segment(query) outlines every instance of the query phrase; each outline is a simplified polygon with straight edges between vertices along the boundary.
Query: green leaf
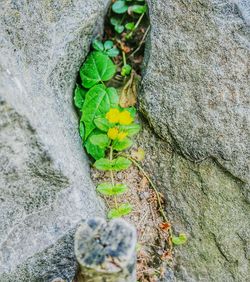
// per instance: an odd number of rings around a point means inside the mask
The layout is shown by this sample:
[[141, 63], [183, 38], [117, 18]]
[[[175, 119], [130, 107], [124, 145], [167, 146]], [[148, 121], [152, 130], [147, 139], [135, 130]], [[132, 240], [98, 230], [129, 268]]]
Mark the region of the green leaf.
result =
[[128, 10], [128, 6], [127, 6], [125, 1], [116, 1], [112, 6], [113, 13], [114, 12], [118, 14], [122, 14], [126, 12]]
[[92, 135], [90, 138], [90, 142], [94, 145], [96, 145], [100, 147], [101, 148], [105, 148], [109, 145], [110, 141], [107, 135], [105, 134], [98, 134], [96, 135]]
[[118, 218], [128, 214], [132, 211], [132, 206], [130, 204], [126, 203], [121, 205], [117, 208], [111, 209], [108, 213], [108, 217], [109, 219]]
[[100, 41], [96, 39], [95, 39], [92, 44], [93, 48], [98, 51], [103, 51], [104, 49], [103, 43]]
[[100, 117], [96, 117], [98, 118], [95, 118], [94, 122], [97, 128], [101, 130], [102, 131], [107, 132], [109, 128], [113, 127], [114, 124], [109, 122], [106, 118]]
[[122, 184], [117, 184], [113, 186], [111, 183], [102, 183], [98, 185], [97, 189], [101, 194], [109, 196], [118, 195], [125, 193], [127, 190], [128, 189], [126, 185]]
[[80, 70], [80, 76], [82, 80], [82, 83], [85, 88], [90, 88], [96, 84], [101, 81], [106, 81], [111, 79], [115, 73], [116, 71], [116, 66], [108, 56], [108, 55], [101, 53], [103, 52], [93, 51], [88, 57], [86, 61], [83, 65]]
[[122, 157], [118, 157], [118, 158], [113, 160], [112, 168], [113, 170], [118, 171], [124, 170], [128, 168], [129, 168], [132, 163], [131, 161], [126, 158]]
[[87, 152], [96, 160], [100, 159], [105, 157], [105, 149], [91, 143], [90, 140], [91, 136], [94, 135], [98, 134], [102, 134], [102, 132], [97, 129], [95, 129], [90, 135], [87, 139], [84, 144], [85, 147]]
[[115, 88], [105, 88], [105, 86], [100, 84], [93, 86], [88, 92], [87, 92], [84, 104], [82, 110], [82, 116], [81, 120], [84, 121], [85, 127], [85, 139], [86, 139], [96, 126], [94, 122], [95, 118], [99, 116], [102, 116], [109, 111], [110, 108], [114, 108], [117, 107], [118, 103], [119, 97]]
[[94, 167], [99, 170], [109, 171], [111, 170], [115, 171], [119, 171], [127, 169], [131, 164], [132, 162], [129, 160], [123, 157], [119, 157], [110, 161], [111, 160], [104, 158], [102, 158], [98, 160], [94, 163]]
[[186, 243], [187, 239], [186, 235], [184, 233], [180, 233], [178, 237], [174, 236], [172, 238], [172, 242], [176, 245], [181, 245], [185, 243]]
[[81, 138], [84, 139], [85, 132], [84, 123], [80, 121], [79, 128], [79, 133]]
[[103, 158], [102, 158], [98, 160], [94, 163], [94, 167], [99, 170], [107, 171], [112, 170], [112, 163], [109, 159]]
[[107, 50], [111, 49], [113, 46], [114, 45], [112, 41], [110, 40], [106, 40], [108, 41], [105, 41], [104, 45], [104, 49]]
[[130, 6], [130, 10], [134, 12], [134, 13], [141, 14], [145, 13], [147, 10], [147, 6], [145, 5], [132, 5], [134, 6]]
[[119, 25], [120, 21], [120, 20], [112, 17], [110, 20], [110, 23], [114, 26]]
[[124, 111], [125, 110], [129, 112], [130, 112], [131, 116], [134, 118], [135, 118], [136, 112], [136, 108], [134, 107], [126, 107], [126, 108], [119, 106], [120, 111]]
[[87, 91], [82, 88], [77, 84], [74, 92], [74, 103], [77, 108], [81, 109], [83, 105], [85, 97]]
[[124, 26], [119, 24], [117, 25], [115, 25], [115, 31], [120, 34], [121, 33], [124, 31]]
[[117, 57], [115, 56], [119, 55], [120, 51], [119, 53], [119, 50], [115, 47], [111, 49], [106, 51], [106, 54], [110, 57]]
[[133, 123], [129, 125], [120, 125], [119, 127], [120, 131], [123, 131], [128, 133], [128, 136], [133, 136], [137, 134], [140, 130], [141, 128], [139, 124]]
[[121, 71], [121, 75], [124, 76], [125, 76], [129, 75], [132, 69], [132, 67], [128, 64], [127, 64], [123, 66]]
[[130, 22], [125, 25], [125, 26], [127, 30], [134, 30], [135, 26], [134, 22]]
[[119, 141], [120, 140], [115, 140], [115, 142], [113, 144], [113, 149], [117, 151], [122, 151], [132, 146], [133, 144], [132, 140], [131, 140], [128, 138], [124, 138], [123, 140]]

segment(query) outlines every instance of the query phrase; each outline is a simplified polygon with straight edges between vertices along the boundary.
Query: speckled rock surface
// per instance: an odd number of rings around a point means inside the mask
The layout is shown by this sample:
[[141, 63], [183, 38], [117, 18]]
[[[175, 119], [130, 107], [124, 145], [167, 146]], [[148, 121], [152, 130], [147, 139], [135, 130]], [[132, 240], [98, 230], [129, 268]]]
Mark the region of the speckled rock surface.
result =
[[184, 232], [188, 235], [189, 241], [185, 246], [177, 247], [174, 273], [175, 281], [248, 281], [250, 274], [249, 256], [250, 240], [249, 232], [250, 228], [249, 217], [250, 213], [249, 198], [249, 136], [249, 109], [250, 79], [249, 75], [250, 57], [250, 2], [245, 0], [241, 1], [226, 1], [220, 0], [212, 1], [150, 0], [151, 33], [147, 43], [144, 77], [142, 83], [142, 90], [140, 94], [140, 108], [154, 130], [150, 132], [147, 122], [138, 142], [146, 149], [147, 158], [144, 164], [165, 196], [168, 214], [174, 227], [175, 233]]
[[75, 262], [73, 258], [72, 233], [79, 220], [90, 216], [103, 214], [103, 204], [96, 196], [94, 187], [89, 177], [88, 162], [83, 152], [77, 130], [78, 119], [73, 107], [72, 95], [76, 74], [88, 51], [90, 41], [95, 31], [102, 22], [102, 16], [108, 1], [104, 0], [86, 1], [65, 1], [12, 1], [1, 1], [0, 24], [0, 166], [0, 281], [46, 281], [59, 276], [69, 281], [74, 274]]
[[168, 134], [172, 136], [181, 153], [187, 158], [193, 161], [201, 161], [211, 156], [236, 177], [244, 181], [249, 181], [250, 133], [250, 112], [249, 108], [250, 100], [250, 77], [249, 73], [250, 57], [250, 2], [245, 0], [235, 1], [218, 0], [214, 1], [203, 0], [199, 1], [175, 1], [149, 1], [150, 6], [152, 27], [147, 67], [143, 81], [143, 93], [141, 97], [141, 106], [157, 133], [166, 139]]

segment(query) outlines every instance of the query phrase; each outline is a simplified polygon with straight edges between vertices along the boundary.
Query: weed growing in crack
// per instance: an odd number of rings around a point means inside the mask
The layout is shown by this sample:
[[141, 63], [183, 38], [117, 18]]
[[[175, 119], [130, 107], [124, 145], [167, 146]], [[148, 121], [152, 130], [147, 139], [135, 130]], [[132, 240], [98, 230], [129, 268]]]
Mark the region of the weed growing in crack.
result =
[[92, 44], [92, 49], [81, 68], [78, 82], [74, 94], [74, 102], [80, 114], [79, 132], [87, 152], [95, 161], [93, 165], [96, 169], [109, 172], [110, 178], [109, 182], [100, 183], [97, 187], [97, 191], [106, 197], [112, 197], [113, 203], [107, 215], [109, 219], [115, 218], [127, 215], [131, 212], [133, 208], [130, 203], [125, 200], [121, 203], [118, 198], [129, 190], [126, 183], [116, 183], [115, 178], [115, 173], [127, 169], [132, 165], [136, 166], [145, 177], [154, 191], [158, 206], [158, 212], [161, 216], [163, 222], [159, 227], [163, 232], [169, 248], [164, 253], [166, 259], [171, 260], [173, 245], [180, 245], [185, 243], [187, 239], [185, 234], [173, 235], [171, 225], [166, 215], [162, 202], [162, 195], [138, 161], [144, 157], [144, 150], [138, 150], [139, 158], [135, 158], [126, 152], [133, 144], [133, 139], [140, 130], [140, 126], [136, 121], [136, 112], [137, 84], [139, 80], [140, 66], [143, 56], [142, 50], [149, 28], [144, 22], [148, 7], [143, 0], [118, 0], [113, 3], [108, 13], [108, 27], [105, 33], [104, 40], [95, 39]]

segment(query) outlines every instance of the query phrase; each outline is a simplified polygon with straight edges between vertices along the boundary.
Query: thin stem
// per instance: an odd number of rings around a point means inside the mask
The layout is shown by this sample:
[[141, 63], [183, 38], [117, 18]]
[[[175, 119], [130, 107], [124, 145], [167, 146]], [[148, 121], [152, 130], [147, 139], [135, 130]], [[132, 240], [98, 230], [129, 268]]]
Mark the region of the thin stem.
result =
[[150, 27], [149, 25], [144, 35], [137, 48], [130, 54], [128, 58], [130, 58], [136, 54], [140, 49], [142, 45], [145, 41], [147, 35], [150, 29]]
[[[113, 172], [114, 171], [110, 170], [110, 174], [112, 186], [114, 187], [115, 183], [114, 182], [114, 177]], [[113, 159], [113, 148], [111, 144], [110, 149], [110, 161], [114, 160]], [[114, 194], [115, 208], [118, 208], [117, 200], [117, 196], [115, 195]]]
[[123, 59], [123, 64], [125, 67], [126, 63], [126, 55], [124, 51], [122, 51]]
[[[161, 201], [160, 195], [156, 187], [152, 181], [151, 179], [146, 172], [136, 160], [130, 156], [125, 154], [120, 154], [123, 156], [127, 158], [132, 161], [135, 166], [140, 170], [147, 179], [149, 182], [155, 193], [156, 193], [157, 199], [158, 204], [160, 213], [165, 221], [168, 222], [170, 222], [169, 221], [166, 215], [162, 206]], [[172, 230], [171, 228], [168, 230], [169, 236], [170, 241], [169, 239], [170, 250], [172, 250]]]
[[119, 21], [120, 24], [120, 26], [125, 18], [126, 14], [123, 14], [123, 16], [120, 22]]
[[135, 25], [133, 30], [127, 35], [127, 38], [130, 38], [135, 30], [137, 29], [140, 23], [143, 18], [143, 16], [146, 14], [144, 13], [142, 14], [141, 14], [140, 18], [138, 20]]

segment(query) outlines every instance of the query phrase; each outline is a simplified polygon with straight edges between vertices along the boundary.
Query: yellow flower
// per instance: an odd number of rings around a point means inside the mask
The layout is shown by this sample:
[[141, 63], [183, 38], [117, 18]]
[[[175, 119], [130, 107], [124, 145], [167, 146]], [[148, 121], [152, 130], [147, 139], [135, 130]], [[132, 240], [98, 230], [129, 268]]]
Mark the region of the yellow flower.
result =
[[133, 118], [131, 117], [130, 112], [129, 112], [125, 110], [125, 112], [124, 110], [121, 114], [120, 112], [119, 119], [119, 123], [122, 125], [128, 125], [132, 123], [133, 122]]
[[109, 129], [107, 134], [110, 139], [115, 140], [117, 137], [119, 132], [117, 128], [115, 127]]
[[129, 134], [125, 132], [122, 132], [118, 133], [117, 139], [120, 141], [124, 139], [124, 138]]
[[112, 109], [110, 109], [109, 112], [106, 113], [106, 118], [109, 122], [114, 123], [120, 122], [119, 121], [119, 117], [120, 113], [118, 109], [114, 108]]

